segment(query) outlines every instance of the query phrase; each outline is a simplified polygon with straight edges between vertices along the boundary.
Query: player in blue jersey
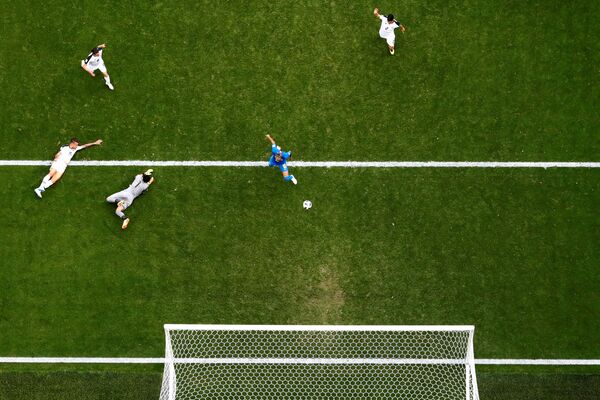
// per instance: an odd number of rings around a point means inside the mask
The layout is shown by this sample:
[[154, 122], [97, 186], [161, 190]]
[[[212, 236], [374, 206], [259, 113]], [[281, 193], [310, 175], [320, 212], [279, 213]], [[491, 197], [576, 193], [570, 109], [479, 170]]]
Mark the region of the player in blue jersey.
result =
[[276, 143], [272, 137], [267, 134], [266, 137], [272, 144], [271, 149], [272, 154], [269, 160], [269, 166], [271, 167], [278, 166], [282, 173], [285, 181], [291, 181], [295, 185], [297, 184], [297, 180], [294, 176], [289, 174], [287, 164], [287, 159], [291, 156], [291, 152], [283, 152], [280, 147], [276, 145]]

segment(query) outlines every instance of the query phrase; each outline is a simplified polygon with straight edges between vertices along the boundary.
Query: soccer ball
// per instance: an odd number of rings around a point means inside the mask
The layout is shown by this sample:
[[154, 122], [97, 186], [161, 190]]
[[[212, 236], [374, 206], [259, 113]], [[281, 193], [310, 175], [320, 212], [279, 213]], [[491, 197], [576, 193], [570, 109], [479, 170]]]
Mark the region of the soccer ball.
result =
[[309, 200], [305, 200], [303, 203], [303, 208], [307, 210], [311, 208], [312, 206], [312, 202]]

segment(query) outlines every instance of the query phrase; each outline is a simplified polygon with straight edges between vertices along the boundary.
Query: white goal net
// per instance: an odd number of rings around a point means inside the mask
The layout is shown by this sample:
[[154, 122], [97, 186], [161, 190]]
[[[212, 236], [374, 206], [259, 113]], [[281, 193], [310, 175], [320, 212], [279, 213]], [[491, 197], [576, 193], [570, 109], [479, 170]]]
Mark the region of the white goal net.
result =
[[251, 325], [165, 325], [166, 345], [164, 372], [160, 400], [233, 399], [426, 399], [478, 400], [473, 348], [474, 326], [273, 326]]

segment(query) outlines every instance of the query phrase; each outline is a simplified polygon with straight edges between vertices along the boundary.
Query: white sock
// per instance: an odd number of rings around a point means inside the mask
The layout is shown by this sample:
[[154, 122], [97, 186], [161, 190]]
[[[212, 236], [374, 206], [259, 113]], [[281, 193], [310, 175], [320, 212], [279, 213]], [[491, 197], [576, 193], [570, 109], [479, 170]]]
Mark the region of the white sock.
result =
[[53, 183], [51, 179], [48, 180], [43, 182], [42, 181], [41, 190], [43, 191], [52, 185]]
[[46, 175], [43, 179], [41, 183], [38, 188], [39, 190], [44, 191], [46, 183], [51, 180], [51, 179], [49, 175]]
[[109, 76], [105, 76], [104, 79], [107, 85], [111, 83], [110, 81], [110, 77]]

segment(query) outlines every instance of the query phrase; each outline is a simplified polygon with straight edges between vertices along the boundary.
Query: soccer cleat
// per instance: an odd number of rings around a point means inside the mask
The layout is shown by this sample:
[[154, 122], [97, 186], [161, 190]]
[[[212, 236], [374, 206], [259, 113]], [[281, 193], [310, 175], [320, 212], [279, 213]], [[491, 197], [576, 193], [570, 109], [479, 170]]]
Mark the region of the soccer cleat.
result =
[[293, 175], [291, 180], [294, 185], [297, 185], [298, 181], [297, 180]]
[[41, 199], [42, 197], [42, 192], [39, 188], [35, 188], [37, 189], [34, 189], [35, 194]]
[[127, 218], [123, 221], [122, 226], [122, 228], [123, 230], [127, 229], [127, 228], [129, 224], [130, 220], [131, 219]]
[[106, 86], [112, 91], [114, 91], [114, 86], [110, 83], [106, 83]]
[[395, 53], [395, 49], [391, 49], [389, 50], [391, 55], [394, 55]]

